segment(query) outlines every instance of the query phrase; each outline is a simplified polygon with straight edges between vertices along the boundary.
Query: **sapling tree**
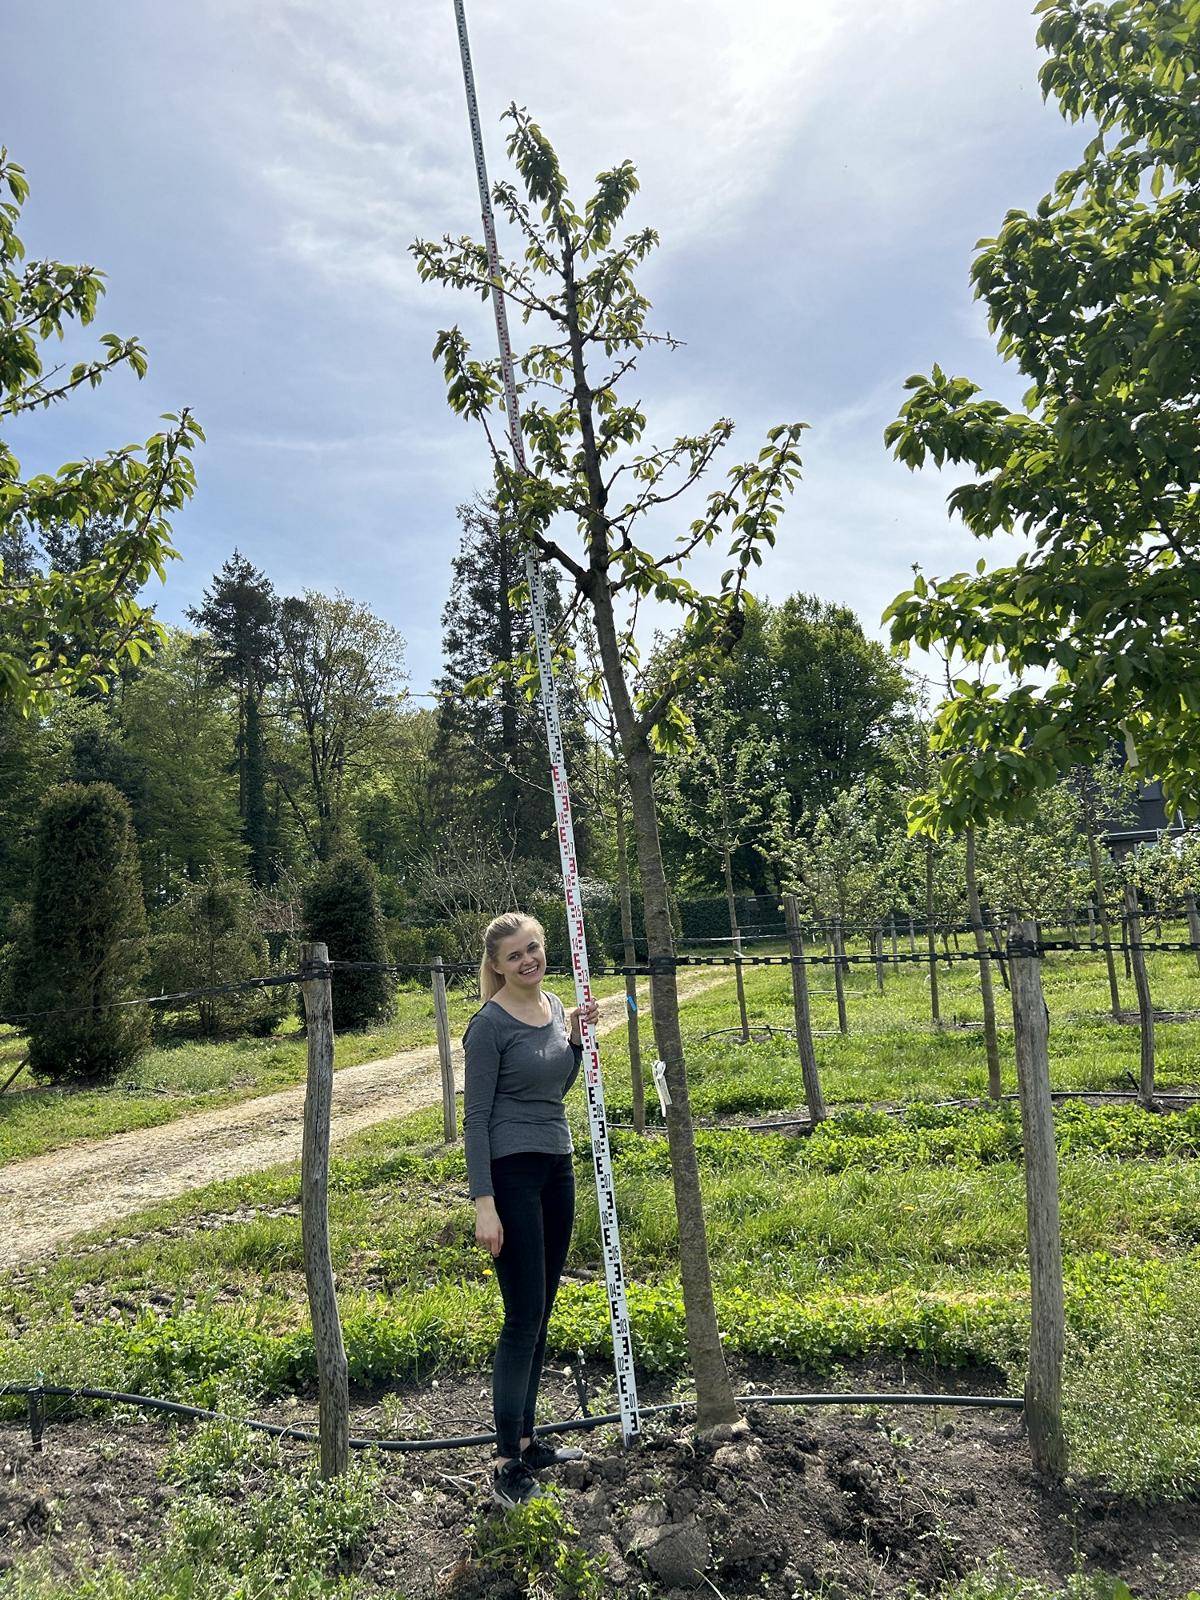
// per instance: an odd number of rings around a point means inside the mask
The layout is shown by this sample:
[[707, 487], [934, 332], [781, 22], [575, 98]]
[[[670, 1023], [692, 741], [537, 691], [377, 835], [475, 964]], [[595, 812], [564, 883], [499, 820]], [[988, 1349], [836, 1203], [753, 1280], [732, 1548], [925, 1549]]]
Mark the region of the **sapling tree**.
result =
[[[748, 575], [774, 541], [781, 507], [800, 475], [800, 422], [775, 427], [754, 458], [732, 468], [695, 513], [685, 509], [734, 431], [728, 418], [662, 445], [644, 444], [648, 418], [624, 388], [646, 347], [672, 349], [678, 341], [649, 327], [649, 301], [636, 285], [636, 272], [659, 242], [652, 228], [617, 236], [639, 181], [629, 160], [601, 173], [582, 211], [576, 208], [554, 148], [525, 110], [512, 106], [508, 150], [520, 181], [495, 184], [494, 201], [519, 239], [518, 252], [490, 269], [485, 244], [470, 238], [415, 243], [413, 252], [420, 277], [488, 299], [494, 289], [534, 332], [518, 361], [524, 396], [521, 424], [532, 471], [519, 476], [504, 458], [499, 362], [476, 359], [458, 326], [438, 334], [433, 354], [443, 364], [450, 407], [485, 426], [495, 460], [500, 508], [540, 560], [557, 565], [593, 625], [627, 772], [650, 958], [657, 967], [652, 1004], [654, 1031], [671, 1098], [667, 1121], [679, 1231], [682, 1288], [702, 1426], [728, 1420], [737, 1413], [717, 1330], [679, 1020], [673, 938], [655, 802], [653, 764], [655, 747], [687, 732], [677, 697], [734, 645], [742, 625], [742, 596]], [[638, 607], [650, 599], [683, 612], [682, 647], [662, 675], [643, 671], [637, 644]], [[689, 558], [727, 541], [728, 563], [713, 593], [684, 576]], [[647, 524], [667, 522], [673, 505], [682, 518], [673, 537], [652, 547]]]
[[[741, 944], [733, 866], [734, 854], [744, 846], [758, 843], [780, 812], [780, 798], [775, 779], [779, 756], [773, 741], [756, 728], [745, 729], [727, 706], [719, 679], [700, 691], [688, 706], [699, 715], [704, 734], [693, 738], [664, 762], [661, 787], [664, 813], [687, 839], [720, 857], [733, 951], [740, 957]], [[741, 965], [735, 968], [742, 1041], [749, 1041], [749, 1021]]]
[[[55, 692], [107, 687], [114, 672], [146, 655], [165, 635], [152, 610], [137, 597], [153, 573], [163, 578], [166, 561], [173, 557], [170, 520], [192, 495], [194, 482], [190, 452], [204, 435], [187, 410], [165, 417], [168, 427], [139, 447], [130, 445], [24, 480], [14, 451], [0, 437], [0, 699], [25, 711], [47, 709]], [[27, 262], [17, 229], [28, 186], [23, 170], [0, 150], [0, 274], [0, 423], [57, 404], [85, 385], [96, 388], [110, 372], [125, 367], [141, 378], [148, 363], [138, 340], [104, 333], [96, 354], [69, 367], [45, 366], [41, 346], [95, 320], [105, 276], [93, 267], [39, 259]], [[75, 545], [71, 560], [62, 560], [64, 527], [81, 530], [90, 525], [104, 531], [96, 547]], [[46, 564], [32, 550], [40, 541]]]

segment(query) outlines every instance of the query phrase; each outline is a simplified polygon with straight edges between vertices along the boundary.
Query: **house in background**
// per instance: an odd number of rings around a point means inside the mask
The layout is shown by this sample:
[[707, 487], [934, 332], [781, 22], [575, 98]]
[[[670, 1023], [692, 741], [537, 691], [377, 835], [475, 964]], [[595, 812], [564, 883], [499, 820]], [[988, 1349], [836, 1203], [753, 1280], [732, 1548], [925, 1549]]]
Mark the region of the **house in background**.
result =
[[1161, 784], [1155, 781], [1141, 786], [1130, 813], [1119, 820], [1113, 820], [1103, 825], [1101, 837], [1114, 857], [1119, 858], [1141, 844], [1153, 843], [1164, 834], [1173, 837], [1182, 834], [1185, 830], [1178, 816], [1169, 822]]

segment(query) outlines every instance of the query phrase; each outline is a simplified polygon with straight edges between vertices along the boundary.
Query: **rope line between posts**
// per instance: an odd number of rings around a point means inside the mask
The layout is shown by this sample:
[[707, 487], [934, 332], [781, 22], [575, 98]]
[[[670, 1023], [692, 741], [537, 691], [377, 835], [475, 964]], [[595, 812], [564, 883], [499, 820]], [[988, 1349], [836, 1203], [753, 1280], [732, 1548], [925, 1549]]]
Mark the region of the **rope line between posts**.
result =
[[[606, 975], [654, 977], [682, 969], [710, 967], [755, 967], [800, 965], [806, 967], [893, 966], [993, 962], [1059, 953], [1137, 952], [1200, 953], [1200, 941], [1161, 941], [1040, 940], [1035, 942], [1017, 941], [983, 951], [966, 951], [831, 955], [678, 955], [671, 957], [652, 957], [634, 965], [612, 964]], [[297, 971], [175, 992], [28, 1011], [0, 1013], [0, 1024], [15, 1024], [43, 1017], [147, 1006], [167, 1006], [207, 998], [334, 978], [337, 972], [373, 972], [399, 976], [431, 974], [435, 969], [429, 962], [389, 963], [334, 960], [324, 964], [309, 961]], [[447, 977], [477, 973], [474, 963], [444, 963], [439, 970]], [[546, 967], [546, 976], [573, 977], [571, 967]]]

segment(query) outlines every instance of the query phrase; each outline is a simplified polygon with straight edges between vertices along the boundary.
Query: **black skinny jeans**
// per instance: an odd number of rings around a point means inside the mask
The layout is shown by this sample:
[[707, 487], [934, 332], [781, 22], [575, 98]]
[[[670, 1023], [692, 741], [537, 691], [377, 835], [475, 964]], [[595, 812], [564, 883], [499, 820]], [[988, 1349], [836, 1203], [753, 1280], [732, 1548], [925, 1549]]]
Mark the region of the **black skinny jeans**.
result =
[[575, 1190], [573, 1163], [570, 1156], [525, 1151], [492, 1161], [494, 1200], [503, 1229], [503, 1245], [494, 1265], [506, 1312], [494, 1363], [494, 1412], [499, 1456], [519, 1457], [522, 1437], [531, 1437], [550, 1314], [566, 1257], [573, 1225]]

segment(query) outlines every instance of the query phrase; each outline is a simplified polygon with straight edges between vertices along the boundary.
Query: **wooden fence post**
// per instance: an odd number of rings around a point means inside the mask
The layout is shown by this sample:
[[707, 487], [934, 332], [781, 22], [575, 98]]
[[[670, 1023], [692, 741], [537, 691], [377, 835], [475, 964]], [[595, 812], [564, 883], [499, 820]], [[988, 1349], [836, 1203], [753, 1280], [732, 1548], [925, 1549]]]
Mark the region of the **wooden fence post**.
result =
[[1013, 917], [1008, 930], [1017, 1074], [1023, 1137], [1031, 1292], [1030, 1352], [1025, 1391], [1025, 1416], [1035, 1470], [1054, 1479], [1062, 1478], [1066, 1465], [1066, 1442], [1062, 1416], [1062, 1370], [1065, 1342], [1065, 1312], [1057, 1160], [1048, 1060], [1048, 1017], [1043, 992], [1035, 923]]
[[1185, 903], [1189, 933], [1189, 942], [1196, 947], [1194, 954], [1198, 967], [1200, 967], [1200, 911], [1197, 906], [1197, 900], [1194, 892], [1188, 892], [1185, 896]]
[[446, 985], [442, 955], [434, 957], [431, 971], [442, 1094], [444, 1139], [447, 1144], [457, 1141], [457, 1125], [454, 1072]]
[[1128, 953], [1131, 959], [1139, 1012], [1140, 1056], [1139, 1102], [1146, 1109], [1155, 1109], [1155, 1030], [1154, 1015], [1142, 938], [1141, 920], [1136, 889], [1131, 883], [1125, 886], [1125, 913]]
[[917, 943], [915, 931], [915, 922], [911, 914], [908, 918], [908, 937], [910, 954], [915, 955], [917, 952]]
[[878, 992], [882, 995], [885, 991], [884, 968], [884, 930], [881, 923], [872, 933], [872, 949], [875, 960], [876, 979]]
[[898, 939], [896, 917], [893, 910], [890, 917], [890, 929], [891, 951], [893, 966], [893, 976], [898, 976]]
[[835, 920], [833, 926], [833, 968], [839, 1030], [844, 1036], [849, 1033], [844, 980], [845, 952], [840, 918]]
[[304, 1268], [311, 1312], [318, 1379], [320, 1472], [323, 1479], [345, 1473], [349, 1462], [349, 1415], [348, 1372], [338, 1311], [329, 1240], [328, 1211], [328, 1179], [334, 1044], [331, 981], [327, 945], [313, 942], [300, 947], [301, 986], [305, 1010], [308, 1052], [308, 1070], [304, 1114], [301, 1172], [301, 1219]]
[[784, 900], [786, 923], [790, 946], [794, 1016], [798, 1053], [801, 1061], [806, 1103], [811, 1123], [815, 1125], [827, 1117], [819, 1075], [812, 1034], [806, 962], [798, 906], [794, 895], [785, 895]]

